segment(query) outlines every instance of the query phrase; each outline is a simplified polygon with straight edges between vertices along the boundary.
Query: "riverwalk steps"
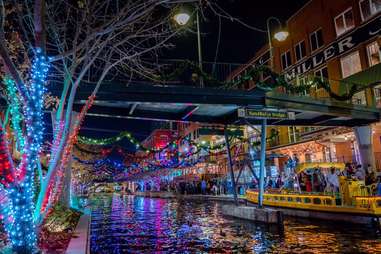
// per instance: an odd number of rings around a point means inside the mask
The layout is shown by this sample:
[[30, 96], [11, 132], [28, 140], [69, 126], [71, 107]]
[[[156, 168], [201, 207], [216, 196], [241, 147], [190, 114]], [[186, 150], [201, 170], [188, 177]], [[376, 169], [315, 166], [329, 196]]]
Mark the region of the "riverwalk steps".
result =
[[281, 211], [273, 209], [267, 208], [261, 208], [249, 206], [248, 206], [223, 205], [225, 206], [222, 206], [222, 214], [238, 218], [243, 219], [260, 222], [271, 224], [275, 224], [282, 225], [283, 223], [283, 214]]

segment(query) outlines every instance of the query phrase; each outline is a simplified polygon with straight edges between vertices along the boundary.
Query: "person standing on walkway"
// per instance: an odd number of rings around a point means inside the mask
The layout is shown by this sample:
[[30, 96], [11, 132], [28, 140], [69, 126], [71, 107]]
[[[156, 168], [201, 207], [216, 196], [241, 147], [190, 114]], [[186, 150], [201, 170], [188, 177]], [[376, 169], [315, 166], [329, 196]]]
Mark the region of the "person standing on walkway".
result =
[[212, 189], [212, 194], [215, 195], [219, 194], [217, 192], [217, 187], [214, 183], [213, 185], [212, 187], [211, 191]]
[[207, 184], [205, 180], [203, 179], [201, 183], [201, 189], [202, 195], [205, 195], [206, 193]]
[[335, 193], [339, 191], [339, 179], [338, 174], [335, 168], [332, 167], [330, 170], [330, 173], [328, 173], [327, 178], [328, 185], [332, 191], [332, 192], [336, 192]]
[[355, 173], [355, 177], [360, 181], [364, 181], [365, 179], [365, 173], [361, 165], [357, 165]]
[[376, 196], [381, 196], [381, 177], [380, 175], [377, 179], [376, 192]]

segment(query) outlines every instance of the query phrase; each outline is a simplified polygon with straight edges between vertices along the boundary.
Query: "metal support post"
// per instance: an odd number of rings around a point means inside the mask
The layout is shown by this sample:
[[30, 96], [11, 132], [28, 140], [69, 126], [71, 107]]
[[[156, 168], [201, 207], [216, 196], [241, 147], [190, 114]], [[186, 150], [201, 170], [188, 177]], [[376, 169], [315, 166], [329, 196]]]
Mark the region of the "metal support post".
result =
[[261, 142], [260, 161], [260, 165], [259, 188], [258, 205], [261, 209], [263, 207], [263, 203], [264, 185], [264, 178], [265, 168], [266, 148], [266, 133], [267, 119], [263, 119], [262, 121], [261, 128]]
[[224, 131], [224, 133], [226, 145], [227, 152], [228, 162], [229, 169], [232, 183], [233, 192], [235, 204], [236, 205], [238, 206], [238, 200], [236, 186], [235, 182], [235, 178], [233, 168], [233, 164], [231, 156], [229, 139], [228, 134], [227, 128], [225, 126]]
[[[197, 8], [196, 14], [197, 32], [198, 51], [199, 68], [201, 72], [203, 71], [202, 56], [201, 39], [200, 24], [199, 11]], [[200, 81], [200, 87], [203, 88], [204, 86], [204, 81], [202, 76], [199, 77]]]
[[271, 16], [270, 18], [268, 18], [266, 22], [267, 28], [268, 44], [269, 45], [270, 65], [271, 70], [273, 70], [273, 51], [271, 35], [270, 26], [270, 22], [272, 18]]

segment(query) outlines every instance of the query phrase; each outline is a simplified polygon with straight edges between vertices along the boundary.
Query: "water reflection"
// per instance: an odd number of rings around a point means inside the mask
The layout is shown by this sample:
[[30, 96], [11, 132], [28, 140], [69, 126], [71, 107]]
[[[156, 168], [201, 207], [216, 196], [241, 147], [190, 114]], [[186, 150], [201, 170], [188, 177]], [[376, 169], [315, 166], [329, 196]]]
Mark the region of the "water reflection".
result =
[[107, 195], [94, 198], [91, 202], [93, 207], [91, 229], [91, 253], [307, 253], [349, 253], [356, 253], [360, 252], [369, 253], [381, 252], [381, 239], [371, 233], [369, 228], [351, 226], [333, 223], [313, 223], [305, 221], [286, 219], [284, 231], [275, 226], [261, 225], [222, 216], [220, 210], [220, 204], [213, 202], [203, 203], [173, 200], [153, 199], [129, 196]]

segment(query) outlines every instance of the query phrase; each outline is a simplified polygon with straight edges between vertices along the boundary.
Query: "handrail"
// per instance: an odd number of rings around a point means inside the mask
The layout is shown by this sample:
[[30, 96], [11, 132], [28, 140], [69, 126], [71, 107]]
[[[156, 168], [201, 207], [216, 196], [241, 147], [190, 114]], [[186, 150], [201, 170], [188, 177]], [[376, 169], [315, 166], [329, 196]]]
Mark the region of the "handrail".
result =
[[[351, 207], [359, 209], [365, 209], [374, 213], [381, 214], [381, 196], [353, 196], [353, 206], [345, 206], [336, 203], [336, 197], [332, 195], [303, 194], [265, 193], [264, 196], [264, 203], [269, 202], [271, 206], [275, 203], [283, 204], [288, 204], [287, 206], [291, 206], [289, 204], [300, 204], [305, 207], [301, 207], [301, 208], [324, 207], [333, 207], [337, 208], [341, 207], [345, 208], [349, 208]], [[247, 198], [251, 199], [252, 201], [257, 202], [258, 200], [258, 192], [249, 190], [246, 193]]]

